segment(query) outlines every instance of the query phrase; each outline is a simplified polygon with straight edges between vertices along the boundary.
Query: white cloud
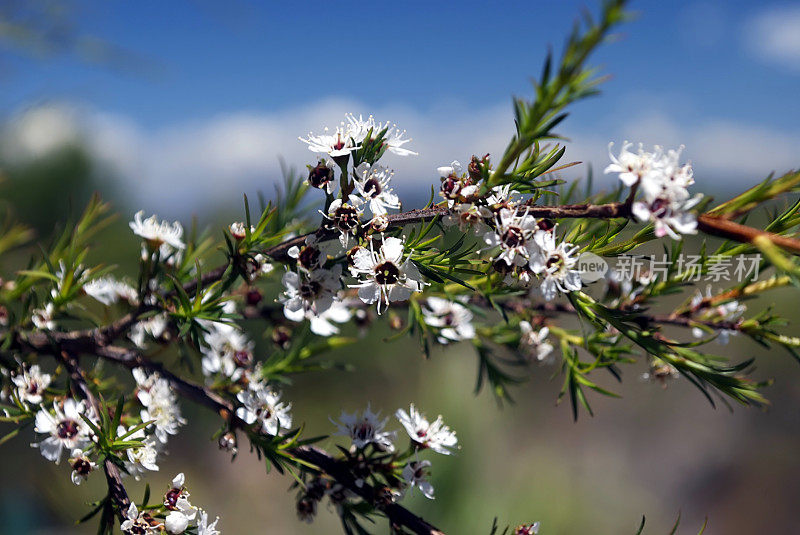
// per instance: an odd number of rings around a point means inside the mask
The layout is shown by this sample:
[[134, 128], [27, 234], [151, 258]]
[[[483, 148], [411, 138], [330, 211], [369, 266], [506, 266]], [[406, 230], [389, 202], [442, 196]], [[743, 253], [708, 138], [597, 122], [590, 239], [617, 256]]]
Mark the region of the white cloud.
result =
[[770, 62], [780, 65], [796, 72], [800, 72], [800, 5], [789, 6], [772, 8], [757, 15], [748, 22], [745, 33], [746, 46], [759, 57]]
[[[109, 171], [108, 175], [121, 178], [118, 186], [130, 204], [168, 216], [185, 216], [208, 207], [239, 207], [243, 191], [251, 194], [260, 189], [269, 195], [280, 176], [279, 156], [296, 169], [316, 162], [316, 158], [296, 136], [340, 122], [346, 112], [367, 110], [361, 103], [344, 99], [327, 99], [296, 108], [274, 112], [239, 112], [153, 130], [145, 129], [124, 116], [79, 108], [54, 106], [22, 114], [6, 132], [6, 139], [15, 139], [23, 154], [38, 156], [62, 143], [83, 140]], [[608, 162], [607, 142], [628, 140], [671, 147], [686, 144], [685, 156], [694, 162], [699, 190], [711, 191], [753, 183], [772, 170], [781, 172], [800, 165], [800, 135], [724, 119], [704, 119], [688, 125], [653, 109], [671, 109], [659, 104], [642, 102], [591, 127], [571, 117], [561, 129], [572, 136], [565, 159], [592, 163], [598, 174]], [[402, 196], [419, 202], [437, 182], [436, 167], [456, 159], [465, 161], [473, 154], [489, 153], [498, 158], [514, 128], [509, 104], [497, 104], [477, 110], [455, 105], [436, 107], [422, 111], [405, 106], [386, 106], [372, 111], [379, 120], [394, 119], [413, 139], [411, 145], [421, 156], [403, 157], [387, 154], [385, 163], [395, 169], [395, 184]], [[583, 176], [585, 169], [578, 167], [567, 172], [567, 178]], [[614, 183], [611, 176], [597, 182]]]

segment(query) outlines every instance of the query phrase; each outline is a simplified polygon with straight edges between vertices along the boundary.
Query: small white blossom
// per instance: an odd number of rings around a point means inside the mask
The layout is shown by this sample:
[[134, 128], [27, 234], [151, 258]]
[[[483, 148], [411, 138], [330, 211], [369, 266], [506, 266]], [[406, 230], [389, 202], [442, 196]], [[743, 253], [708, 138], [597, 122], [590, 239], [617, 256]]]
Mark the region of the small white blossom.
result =
[[165, 521], [165, 527], [168, 533], [177, 535], [185, 532], [189, 525], [196, 517], [198, 512], [198, 508], [192, 505], [188, 500], [189, 494], [184, 487], [185, 478], [183, 473], [179, 473], [172, 479], [172, 486], [169, 491], [165, 494], [164, 505], [170, 512], [167, 515]]
[[404, 246], [402, 239], [390, 237], [384, 238], [377, 253], [370, 242], [370, 249], [360, 248], [353, 257], [353, 273], [363, 277], [358, 283], [350, 286], [358, 288], [358, 296], [364, 302], [369, 304], [377, 302], [378, 313], [382, 312], [382, 305], [388, 306], [391, 301], [407, 300], [413, 292], [420, 292], [425, 284], [416, 266], [411, 262], [410, 255], [403, 262]]
[[55, 311], [53, 303], [47, 303], [44, 308], [34, 309], [31, 314], [31, 320], [36, 328], [44, 330], [51, 330], [55, 329], [55, 323], [53, 320], [54, 313]]
[[302, 272], [287, 271], [281, 279], [285, 290], [278, 300], [284, 305], [284, 314], [290, 321], [302, 321], [308, 312], [318, 315], [329, 309], [335, 300], [337, 292], [341, 287], [341, 265], [337, 264], [330, 270], [318, 269], [308, 273]]
[[450, 430], [444, 423], [440, 414], [435, 421], [430, 422], [421, 414], [417, 410], [413, 404], [411, 404], [408, 413], [401, 409], [396, 410], [396, 417], [404, 427], [412, 440], [420, 449], [429, 448], [438, 453], [446, 455], [452, 454], [450, 449], [457, 446], [457, 440], [455, 432]]
[[510, 266], [522, 266], [528, 263], [532, 239], [538, 228], [536, 219], [526, 213], [519, 214], [516, 209], [509, 209], [505, 208], [500, 210], [496, 217], [495, 230], [488, 232], [484, 235], [484, 241], [490, 247], [500, 247], [500, 253], [494, 260], [502, 260]]
[[66, 398], [62, 405], [55, 401], [53, 415], [43, 407], [36, 413], [34, 431], [37, 433], [47, 435], [41, 442], [30, 445], [39, 449], [43, 457], [58, 464], [60, 461], [63, 450], [72, 451], [77, 448], [84, 448], [90, 441], [90, 429], [81, 416], [82, 415], [90, 416], [83, 401], [79, 402], [71, 398]]
[[349, 436], [356, 448], [361, 449], [372, 443], [383, 451], [390, 453], [394, 451], [393, 440], [396, 432], [388, 432], [384, 431], [388, 418], [380, 419], [380, 413], [373, 413], [369, 405], [359, 416], [358, 412], [351, 413], [342, 412], [338, 422], [331, 419], [332, 424], [336, 425], [338, 431], [334, 434], [342, 436]]
[[126, 519], [120, 525], [120, 529], [125, 533], [131, 535], [150, 535], [160, 532], [161, 523], [154, 523], [151, 525], [152, 518], [143, 511], [139, 511], [132, 501], [126, 513]]
[[694, 181], [692, 168], [690, 164], [681, 165], [680, 158], [683, 147], [665, 152], [657, 145], [653, 153], [644, 151], [640, 143], [637, 154], [628, 151], [631, 143], [625, 142], [618, 158], [610, 154], [612, 162], [606, 169], [606, 173], [618, 171], [621, 180], [628, 186], [638, 185], [645, 199], [635, 202], [631, 207], [632, 214], [638, 221], [652, 223], [657, 237], [669, 236], [674, 239], [679, 239], [681, 234], [695, 234], [697, 225], [696, 216], [688, 212], [702, 200], [701, 193], [691, 198], [687, 189]]
[[254, 346], [253, 342], [248, 339], [246, 335], [237, 329], [227, 324], [214, 323], [205, 334], [203, 338], [207, 345], [201, 348], [203, 356], [201, 362], [203, 372], [207, 377], [220, 372], [235, 382], [241, 377], [244, 368], [250, 365]]
[[135, 305], [138, 301], [138, 295], [135, 289], [127, 283], [115, 279], [112, 277], [108, 276], [92, 280], [83, 285], [83, 289], [86, 294], [108, 307], [117, 302], [121, 299]]
[[159, 339], [165, 332], [168, 324], [166, 314], [158, 314], [137, 323], [130, 330], [129, 337], [134, 344], [141, 348], [145, 348], [147, 335], [154, 339]]
[[475, 335], [475, 329], [472, 323], [473, 313], [463, 304], [439, 297], [431, 296], [426, 299], [425, 305], [422, 309], [425, 324], [439, 329], [438, 342], [444, 344], [472, 339]]
[[258, 423], [261, 430], [271, 435], [277, 435], [281, 429], [290, 430], [292, 419], [290, 414], [291, 404], [285, 404], [280, 401], [280, 395], [261, 382], [250, 383], [250, 388], [239, 392], [237, 399], [243, 406], [236, 409], [236, 415], [247, 424]]
[[418, 488], [427, 499], [434, 499], [434, 489], [432, 485], [427, 479], [428, 473], [428, 469], [431, 465], [430, 461], [424, 460], [422, 461], [413, 461], [408, 463], [404, 468], [402, 474], [403, 479], [409, 487], [409, 493], [413, 492], [414, 487]]
[[342, 123], [332, 134], [326, 127], [323, 134], [316, 135], [310, 132], [306, 138], [299, 137], [298, 139], [307, 144], [310, 151], [314, 152], [327, 154], [333, 158], [348, 156], [351, 152], [361, 147], [353, 141], [353, 130]]
[[533, 241], [536, 247], [532, 248], [529, 266], [534, 273], [543, 277], [540, 289], [546, 300], [551, 300], [556, 296], [558, 291], [566, 293], [581, 290], [580, 270], [575, 269], [578, 258], [574, 256], [579, 248], [567, 242], [556, 243], [556, 228], [551, 231], [540, 230], [535, 233]]
[[[746, 305], [740, 303], [736, 300], [732, 300], [703, 310], [697, 318], [705, 321], [717, 323], [717, 322], [734, 323], [740, 320], [747, 308]], [[738, 330], [734, 329], [719, 329], [716, 340], [720, 345], [725, 345], [729, 342], [730, 336], [734, 336], [738, 334]], [[694, 308], [698, 306], [706, 298], [714, 297], [710, 285], [706, 290], [705, 297], [699, 290], [691, 301], [690, 306]], [[694, 327], [692, 331], [694, 338], [702, 338], [707, 334], [704, 330], [698, 327]]]
[[50, 384], [52, 379], [50, 375], [41, 372], [39, 365], [33, 365], [26, 369], [22, 368], [22, 373], [14, 376], [11, 379], [16, 388], [17, 397], [24, 403], [39, 404], [42, 402], [42, 397], [44, 392]]
[[416, 155], [418, 154], [402, 146], [411, 141], [411, 139], [403, 139], [406, 133], [405, 130], [400, 130], [395, 124], [385, 123], [377, 123], [371, 114], [365, 121], [361, 115], [357, 119], [352, 113], [345, 116], [348, 123], [347, 129], [357, 145], [367, 140], [366, 137], [371, 129], [373, 138], [382, 130], [386, 129], [382, 142], [386, 147], [388, 151], [401, 156]]
[[362, 162], [355, 170], [356, 177], [355, 186], [358, 193], [368, 206], [373, 217], [379, 217], [387, 214], [387, 208], [398, 209], [402, 206], [398, 196], [390, 189], [390, 183], [393, 172], [383, 166], [377, 165], [372, 166], [367, 162]]
[[524, 351], [534, 357], [537, 361], [541, 362], [545, 360], [548, 355], [553, 351], [553, 345], [546, 341], [549, 334], [549, 330], [546, 326], [536, 331], [528, 321], [522, 320], [519, 325], [522, 334], [520, 344]]
[[614, 143], [609, 143], [609, 156], [612, 162], [604, 171], [606, 174], [615, 172], [619, 174], [619, 178], [625, 185], [629, 187], [639, 182], [644, 182], [658, 173], [653, 171], [658, 165], [661, 154], [658, 152], [654, 154], [643, 150], [643, 146], [640, 142], [638, 151], [634, 153], [628, 150], [633, 144], [629, 142], [625, 141], [618, 157], [615, 157], [611, 151]]
[[143, 219], [144, 211], [140, 211], [135, 214], [134, 219], [129, 225], [134, 234], [138, 235], [148, 242], [152, 247], [157, 248], [165, 244], [177, 250], [185, 249], [185, 245], [182, 240], [183, 234], [183, 228], [180, 223], [176, 221], [172, 223], [165, 221], [161, 221], [154, 215], [147, 219]]
[[128, 429], [120, 425], [117, 430], [117, 435], [120, 437], [126, 436], [125, 440], [135, 440], [143, 442], [141, 446], [126, 449], [128, 460], [124, 462], [127, 472], [131, 475], [138, 481], [146, 471], [159, 471], [158, 461], [159, 449], [159, 442], [151, 435], [147, 435], [143, 429], [139, 429], [134, 432], [130, 432], [136, 427], [132, 426]]
[[68, 460], [72, 468], [71, 477], [72, 482], [76, 485], [80, 485], [82, 482], [87, 480], [90, 473], [96, 468], [96, 464], [87, 457], [81, 449], [77, 448], [72, 451], [71, 456]]
[[363, 214], [363, 201], [356, 196], [350, 195], [347, 202], [343, 202], [342, 199], [335, 199], [328, 208], [327, 213], [321, 212], [326, 219], [325, 226], [331, 229], [338, 230], [340, 234], [339, 241], [344, 249], [348, 249], [351, 241], [355, 235], [360, 225], [360, 219]]
[[219, 535], [222, 533], [216, 529], [217, 523], [219, 521], [219, 517], [216, 517], [212, 523], [209, 523], [208, 518], [209, 518], [207, 512], [201, 509], [198, 512], [197, 535]]
[[162, 444], [166, 443], [169, 435], [177, 434], [179, 427], [187, 422], [181, 417], [177, 398], [168, 381], [155, 373], [148, 375], [142, 370], [138, 368], [133, 370], [133, 374], [138, 384], [137, 397], [143, 407], [140, 416], [143, 422], [151, 422], [155, 435]]

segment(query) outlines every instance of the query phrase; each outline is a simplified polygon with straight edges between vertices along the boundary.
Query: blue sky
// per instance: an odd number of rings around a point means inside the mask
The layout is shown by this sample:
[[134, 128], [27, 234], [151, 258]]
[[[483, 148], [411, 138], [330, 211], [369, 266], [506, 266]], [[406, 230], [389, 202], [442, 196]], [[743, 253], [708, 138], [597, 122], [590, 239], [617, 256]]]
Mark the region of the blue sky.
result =
[[[309, 129], [318, 130], [345, 111], [393, 115], [386, 118], [425, 130], [409, 132], [424, 143], [418, 163], [397, 162], [397, 170], [418, 174], [438, 162], [468, 158], [472, 152], [500, 151], [510, 128], [510, 94], [530, 94], [528, 77], [538, 73], [547, 45], [558, 50], [580, 7], [598, 8], [592, 1], [392, 3], [306, 2], [302, 4], [230, 2], [223, 9], [210, 1], [175, 2], [77, 2], [74, 20], [80, 32], [106, 40], [138, 56], [141, 69], [125, 70], [89, 63], [69, 54], [55, 54], [39, 62], [15, 53], [3, 53], [4, 87], [0, 94], [0, 108], [8, 115], [37, 104], [54, 102], [71, 107], [70, 120], [81, 122], [84, 136], [101, 139], [99, 152], [130, 174], [132, 166], [158, 184], [190, 162], [190, 155], [204, 152], [198, 138], [215, 147], [216, 176], [246, 187], [254, 176], [274, 168], [277, 153], [299, 165], [310, 159], [290, 143]], [[742, 181], [760, 168], [737, 162], [749, 148], [753, 160], [765, 169], [790, 165], [800, 146], [800, 106], [795, 105], [800, 69], [800, 11], [796, 3], [633, 1], [638, 19], [622, 28], [619, 41], [603, 48], [593, 60], [612, 76], [601, 97], [579, 105], [561, 131], [575, 139], [575, 158], [600, 164], [607, 142], [625, 137], [650, 143], [687, 144], [687, 155], [715, 181], [732, 172]], [[163, 168], [136, 160], [161, 157], [171, 142], [170, 155], [185, 149], [188, 154]], [[247, 161], [238, 167], [225, 160], [224, 150]], [[270, 165], [255, 165], [259, 149]], [[126, 143], [139, 147], [124, 154]]]

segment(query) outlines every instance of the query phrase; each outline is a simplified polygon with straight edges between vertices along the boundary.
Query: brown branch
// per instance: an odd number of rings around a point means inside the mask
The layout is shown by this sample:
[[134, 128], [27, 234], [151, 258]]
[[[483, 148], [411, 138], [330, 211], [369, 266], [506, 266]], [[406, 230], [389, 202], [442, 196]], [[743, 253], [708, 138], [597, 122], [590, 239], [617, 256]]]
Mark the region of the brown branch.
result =
[[752, 244], [757, 237], [762, 236], [767, 238], [774, 244], [794, 254], [800, 254], [800, 240], [761, 230], [734, 222], [725, 218], [702, 214], [697, 218], [698, 229], [707, 234], [743, 243], [748, 243]]
[[[103, 464], [110, 500], [121, 523], [127, 518], [127, 511], [131, 502], [123, 483], [119, 469], [112, 461], [106, 458]], [[86, 400], [94, 410], [95, 414], [99, 415], [102, 409], [88, 386], [83, 370], [80, 368], [77, 357], [66, 351], [59, 352], [55, 351], [68, 373], [76, 395], [80, 398]]]

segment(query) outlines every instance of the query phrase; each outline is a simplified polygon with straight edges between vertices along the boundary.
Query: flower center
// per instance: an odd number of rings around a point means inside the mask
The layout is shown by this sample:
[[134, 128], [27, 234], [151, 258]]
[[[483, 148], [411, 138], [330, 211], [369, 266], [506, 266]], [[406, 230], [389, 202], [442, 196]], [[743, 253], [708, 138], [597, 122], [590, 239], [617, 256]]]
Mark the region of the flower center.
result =
[[244, 368], [249, 367], [253, 360], [252, 354], [248, 351], [244, 350], [240, 350], [233, 353], [233, 360], [235, 364], [239, 367]]
[[382, 190], [380, 183], [377, 179], [371, 177], [364, 185], [364, 191], [367, 196], [371, 198], [375, 198], [381, 194]]
[[66, 419], [58, 423], [56, 430], [58, 437], [62, 439], [70, 439], [76, 436], [79, 432], [78, 425], [75, 421]]
[[373, 428], [367, 421], [363, 421], [354, 428], [354, 436], [361, 440], [365, 440], [369, 438], [372, 434]]
[[322, 188], [333, 179], [333, 170], [321, 163], [312, 169], [309, 174], [308, 181], [311, 186], [317, 188]]
[[546, 268], [549, 273], [558, 273], [562, 271], [565, 265], [565, 259], [560, 255], [551, 255], [546, 262]]
[[334, 212], [334, 219], [339, 229], [345, 231], [355, 228], [358, 224], [358, 214], [355, 208], [347, 205], [343, 205]]
[[504, 233], [501, 238], [503, 244], [510, 248], [515, 248], [520, 246], [524, 244], [525, 240], [523, 232], [519, 228], [515, 227], [510, 227]]
[[181, 495], [181, 489], [171, 488], [165, 495], [164, 504], [168, 509], [173, 510], [177, 510], [177, 502]]
[[299, 255], [298, 260], [303, 267], [310, 268], [318, 264], [321, 253], [316, 247], [305, 246], [301, 251]]
[[90, 462], [82, 458], [77, 458], [72, 465], [73, 470], [77, 473], [82, 476], [87, 476], [91, 471], [91, 466]]
[[374, 268], [375, 274], [375, 279], [377, 283], [383, 285], [388, 284], [394, 284], [399, 280], [400, 272], [398, 267], [391, 262], [388, 261], [378, 265]]
[[300, 285], [299, 290], [301, 297], [307, 300], [312, 299], [320, 293], [322, 287], [320, 283], [312, 280]]

